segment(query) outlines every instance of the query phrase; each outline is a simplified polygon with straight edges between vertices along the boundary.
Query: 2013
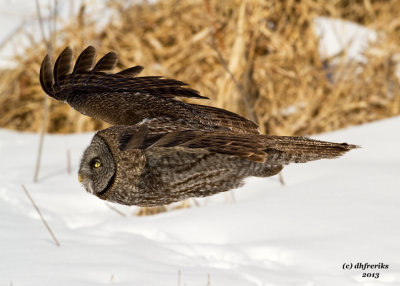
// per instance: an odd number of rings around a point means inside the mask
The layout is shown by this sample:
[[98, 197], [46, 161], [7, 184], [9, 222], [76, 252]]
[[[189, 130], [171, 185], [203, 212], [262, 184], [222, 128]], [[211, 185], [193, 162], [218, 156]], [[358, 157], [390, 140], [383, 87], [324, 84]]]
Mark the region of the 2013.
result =
[[364, 277], [367, 278], [377, 278], [375, 279], [379, 278], [379, 273], [363, 273], [362, 275], [363, 279]]

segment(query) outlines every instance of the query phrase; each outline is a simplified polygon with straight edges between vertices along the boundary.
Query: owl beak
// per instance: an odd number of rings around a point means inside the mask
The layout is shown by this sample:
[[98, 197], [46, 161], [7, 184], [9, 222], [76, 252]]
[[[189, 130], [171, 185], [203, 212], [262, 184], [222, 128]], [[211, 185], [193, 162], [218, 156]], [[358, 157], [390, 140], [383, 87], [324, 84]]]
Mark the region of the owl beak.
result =
[[78, 181], [81, 182], [82, 182], [82, 178], [81, 174], [78, 174]]

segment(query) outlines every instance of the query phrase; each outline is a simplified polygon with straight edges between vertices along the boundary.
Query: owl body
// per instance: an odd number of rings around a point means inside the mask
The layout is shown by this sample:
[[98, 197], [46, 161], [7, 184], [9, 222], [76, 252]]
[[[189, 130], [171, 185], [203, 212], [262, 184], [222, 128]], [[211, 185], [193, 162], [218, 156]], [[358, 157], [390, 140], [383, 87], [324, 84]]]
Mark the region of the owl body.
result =
[[289, 137], [269, 136], [253, 134], [234, 134], [222, 131], [186, 130], [165, 131], [169, 128], [162, 129], [152, 126], [151, 121], [135, 125], [121, 125], [108, 128], [98, 132], [85, 152], [82, 159], [79, 173], [86, 190], [102, 199], [127, 205], [152, 206], [164, 205], [191, 197], [203, 197], [230, 190], [241, 186], [245, 178], [250, 176], [267, 177], [274, 175], [280, 172], [285, 164], [293, 162], [300, 163], [323, 158], [330, 158], [337, 157], [353, 146], [346, 144], [341, 144], [319, 141], [301, 137]]
[[135, 66], [116, 73], [111, 72], [117, 62], [117, 55], [111, 51], [95, 63], [95, 49], [89, 46], [80, 55], [72, 68], [72, 49], [66, 48], [60, 55], [52, 68], [49, 56], [44, 57], [40, 71], [40, 82], [43, 89], [50, 97], [67, 103], [72, 107], [85, 115], [103, 120], [115, 126], [97, 132], [90, 144], [83, 154], [79, 170], [79, 179], [87, 191], [102, 199], [126, 205], [153, 206], [164, 205], [191, 197], [205, 197], [241, 186], [243, 179], [250, 176], [267, 177], [279, 173], [285, 164], [300, 163], [327, 158], [335, 158], [358, 146], [341, 143], [325, 142], [302, 137], [267, 136], [259, 133], [257, 124], [232, 112], [210, 106], [186, 103], [178, 99], [182, 97], [204, 99], [199, 92], [186, 87], [185, 83], [172, 79], [166, 79], [159, 76], [137, 76], [142, 70], [142, 66]]
[[[192, 148], [177, 146], [171, 147], [160, 147], [148, 148], [145, 144], [136, 148], [123, 148], [123, 139], [124, 135], [137, 133], [141, 126], [121, 126], [108, 128], [97, 133], [85, 153], [82, 160], [79, 173], [83, 183], [88, 191], [102, 199], [126, 205], [151, 206], [163, 205], [193, 197], [203, 197], [230, 190], [241, 186], [245, 177], [252, 176], [266, 177], [276, 174], [282, 169], [281, 165], [257, 162], [236, 156], [214, 153], [201, 148]], [[161, 133], [154, 130], [145, 135], [150, 138]], [[93, 159], [100, 161], [101, 166], [94, 168]], [[92, 182], [103, 182], [95, 187]], [[163, 136], [170, 134], [163, 132]], [[144, 134], [137, 134], [138, 137]]]

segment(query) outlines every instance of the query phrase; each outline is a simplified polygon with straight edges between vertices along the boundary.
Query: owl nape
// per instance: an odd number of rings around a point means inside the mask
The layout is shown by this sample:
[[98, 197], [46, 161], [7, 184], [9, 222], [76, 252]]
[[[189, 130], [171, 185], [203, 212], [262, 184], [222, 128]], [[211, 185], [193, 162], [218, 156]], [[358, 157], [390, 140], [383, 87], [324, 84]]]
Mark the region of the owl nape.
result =
[[334, 143], [315, 140], [303, 137], [275, 136], [260, 135], [257, 124], [230, 111], [204, 105], [190, 104], [179, 100], [183, 97], [206, 99], [193, 89], [187, 88], [185, 83], [172, 79], [167, 79], [157, 76], [137, 77], [143, 68], [139, 66], [132, 67], [116, 73], [111, 72], [118, 60], [116, 53], [112, 52], [105, 55], [95, 64], [96, 50], [89, 45], [80, 55], [72, 69], [72, 49], [66, 48], [58, 57], [52, 69], [49, 56], [44, 58], [40, 71], [40, 80], [43, 90], [54, 99], [63, 101], [85, 115], [103, 120], [115, 126], [97, 132], [82, 157], [79, 172], [79, 180], [87, 191], [102, 199], [127, 205], [150, 206], [160, 206], [192, 197], [203, 197], [240, 187], [244, 179], [249, 176], [268, 177], [279, 173], [285, 164], [300, 163], [327, 158], [335, 158], [358, 146], [342, 143]]

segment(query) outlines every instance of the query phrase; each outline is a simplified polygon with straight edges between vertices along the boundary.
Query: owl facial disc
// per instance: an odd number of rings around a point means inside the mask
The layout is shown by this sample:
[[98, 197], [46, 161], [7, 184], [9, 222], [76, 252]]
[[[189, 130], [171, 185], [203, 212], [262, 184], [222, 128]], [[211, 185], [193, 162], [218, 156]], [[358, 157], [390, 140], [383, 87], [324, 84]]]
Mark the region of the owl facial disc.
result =
[[83, 185], [88, 192], [96, 195], [100, 195], [106, 192], [111, 186], [115, 177], [116, 168], [112, 153], [104, 140], [98, 136], [95, 135], [90, 145], [85, 151], [82, 158], [80, 166], [78, 179]]

